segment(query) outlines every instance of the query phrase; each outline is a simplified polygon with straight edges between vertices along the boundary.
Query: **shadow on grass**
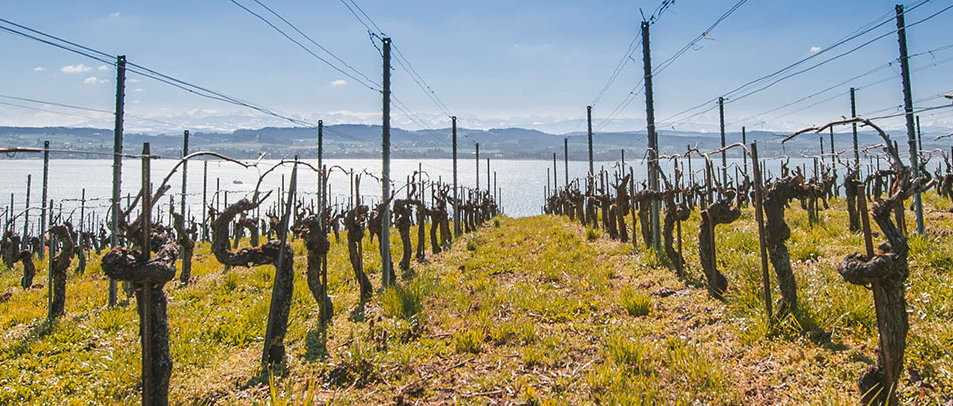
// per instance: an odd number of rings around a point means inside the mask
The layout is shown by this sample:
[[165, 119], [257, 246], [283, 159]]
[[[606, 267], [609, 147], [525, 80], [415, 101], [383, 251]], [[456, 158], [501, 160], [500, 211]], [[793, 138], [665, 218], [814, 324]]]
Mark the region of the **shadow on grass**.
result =
[[313, 361], [326, 358], [329, 354], [327, 347], [327, 325], [321, 323], [317, 328], [308, 332], [305, 338], [305, 350], [304, 359], [308, 361]]
[[366, 305], [369, 300], [370, 299], [362, 297], [359, 301], [358, 305], [351, 312], [349, 316], [349, 320], [353, 322], [363, 322], [365, 319], [365, 311]]
[[57, 325], [57, 320], [44, 319], [44, 320], [32, 326], [29, 330], [27, 334], [10, 347], [9, 351], [13, 354], [18, 355], [22, 355], [27, 352], [30, 344], [38, 340], [51, 334], [55, 329]]

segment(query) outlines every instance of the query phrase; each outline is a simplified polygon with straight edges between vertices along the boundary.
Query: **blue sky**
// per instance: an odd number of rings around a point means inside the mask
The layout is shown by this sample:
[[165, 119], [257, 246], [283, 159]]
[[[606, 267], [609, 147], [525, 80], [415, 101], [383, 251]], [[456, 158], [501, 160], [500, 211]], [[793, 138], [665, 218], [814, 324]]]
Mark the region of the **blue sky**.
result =
[[[648, 16], [662, 1], [482, 1], [474, 2], [357, 0], [465, 126], [482, 128], [516, 126], [560, 132], [584, 129], [585, 106], [593, 101], [639, 29], [640, 6]], [[312, 57], [228, 0], [184, 1], [10, 1], [0, 7], [3, 18], [113, 54], [123, 54], [140, 65], [304, 119], [332, 123], [380, 123], [380, 96]], [[749, 1], [655, 79], [656, 111], [660, 120], [724, 93], [749, 80], [810, 55], [893, 10], [893, 2], [877, 0], [811, 1]], [[782, 105], [868, 71], [898, 57], [896, 35], [890, 35], [847, 56], [726, 106], [726, 119], [736, 131], [742, 124], [755, 129], [790, 130], [849, 115], [847, 88], [857, 85], [859, 113], [884, 109], [902, 103], [898, 64], [777, 112], [742, 122], [735, 121]], [[0, 33], [2, 94], [112, 110], [116, 70], [93, 60], [5, 33]], [[195, 129], [225, 129], [287, 124], [242, 108], [198, 97], [150, 79], [131, 75], [127, 88], [128, 113], [173, 122]], [[260, 0], [358, 70], [379, 82], [381, 61], [364, 28], [340, 1]], [[735, 4], [738, 0], [679, 0], [652, 27], [652, 53], [656, 63], [668, 58]], [[642, 77], [640, 49], [594, 109], [594, 120], [603, 132], [644, 128], [644, 99], [641, 94], [611, 122], [602, 122]], [[913, 80], [915, 100], [953, 90], [952, 63], [930, 66], [953, 56], [953, 48], [912, 58]], [[84, 117], [67, 116], [0, 105], [0, 125], [89, 125], [110, 127], [111, 116], [71, 111]], [[428, 127], [445, 128], [449, 121], [399, 65], [394, 72], [394, 92]], [[953, 9], [907, 31], [911, 55], [953, 43], [949, 33], [953, 15]], [[717, 110], [662, 129], [717, 131]], [[906, 15], [908, 25], [949, 6], [949, 2], [933, 0]], [[830, 52], [830, 57], [896, 28], [893, 20], [873, 32]], [[924, 114], [924, 125], [953, 127], [953, 119], [947, 109]], [[127, 129], [179, 131], [156, 123], [129, 118]], [[395, 110], [395, 125], [412, 130], [420, 127]], [[787, 113], [830, 97], [836, 98], [792, 115]], [[0, 99], [0, 101], [69, 112], [65, 109]], [[236, 0], [255, 11], [266, 13], [251, 0]], [[902, 119], [885, 120], [887, 127], [901, 127]], [[919, 105], [930, 106], [947, 102], [933, 98]], [[879, 85], [863, 86], [884, 79]]]

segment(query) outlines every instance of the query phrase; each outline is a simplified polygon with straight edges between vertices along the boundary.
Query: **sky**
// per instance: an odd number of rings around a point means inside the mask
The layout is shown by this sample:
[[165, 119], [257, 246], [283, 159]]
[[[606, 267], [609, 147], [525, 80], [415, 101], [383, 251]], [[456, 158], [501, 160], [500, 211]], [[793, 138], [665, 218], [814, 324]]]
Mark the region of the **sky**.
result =
[[[662, 0], [640, 1], [486, 0], [480, 1], [354, 0], [393, 42], [409, 66], [393, 65], [393, 94], [412, 115], [394, 109], [393, 126], [410, 129], [449, 127], [448, 112], [459, 117], [459, 126], [470, 128], [523, 127], [558, 133], [585, 130], [585, 114], [621, 60], [627, 60], [617, 78], [592, 109], [596, 131], [631, 131], [645, 128], [645, 100], [642, 93], [623, 106], [626, 97], [643, 76], [641, 47], [634, 47], [631, 58], [622, 58], [639, 32], [642, 15], [650, 16]], [[6, 1], [0, 7], [1, 18], [113, 55], [125, 54], [130, 62], [308, 122], [380, 124], [382, 95], [356, 81], [379, 83], [383, 71], [378, 41], [341, 1], [260, 0], [355, 70], [352, 71], [283, 24], [253, 0], [234, 0], [264, 17], [322, 57], [356, 78], [349, 77], [314, 57], [230, 0], [180, 1]], [[880, 0], [796, 1], [749, 0], [654, 78], [655, 113], [661, 130], [718, 132], [718, 109], [683, 120], [671, 116], [697, 105], [710, 110], [712, 100], [749, 81], [815, 54], [805, 68], [887, 34], [854, 52], [744, 98], [732, 94], [725, 102], [725, 119], [731, 132], [746, 128], [788, 132], [850, 115], [848, 87], [857, 87], [858, 114], [893, 115], [902, 101], [898, 46], [893, 19], [859, 38], [829, 50], [830, 45], [894, 11], [894, 3]], [[115, 105], [115, 66], [0, 31], [0, 104], [0, 125], [112, 127], [112, 115], [2, 98], [12, 96], [112, 111]], [[295, 124], [238, 106], [200, 97], [131, 72], [126, 83], [126, 130], [166, 132], [288, 126]], [[907, 29], [914, 101], [916, 108], [950, 104], [937, 94], [953, 92], [953, 49], [948, 27], [953, 26], [953, 9]], [[677, 0], [650, 26], [651, 52], [655, 68], [704, 31], [739, 0]], [[949, 1], [932, 0], [905, 15], [909, 25], [949, 7]], [[923, 126], [953, 128], [952, 108], [922, 113]], [[448, 110], [437, 106], [408, 72], [413, 68]], [[903, 117], [882, 120], [884, 127], [902, 128]], [[826, 89], [831, 90], [769, 113], [761, 114]], [[7, 104], [16, 104], [71, 114], [32, 110]]]

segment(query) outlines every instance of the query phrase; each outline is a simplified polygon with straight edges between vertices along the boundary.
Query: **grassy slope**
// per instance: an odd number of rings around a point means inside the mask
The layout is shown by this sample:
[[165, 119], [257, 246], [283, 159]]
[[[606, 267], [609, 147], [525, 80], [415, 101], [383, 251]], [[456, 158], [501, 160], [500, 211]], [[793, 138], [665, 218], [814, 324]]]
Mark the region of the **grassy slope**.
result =
[[[456, 243], [453, 250], [430, 263], [415, 265], [417, 276], [406, 276], [399, 289], [379, 290], [372, 301], [360, 307], [343, 243], [334, 244], [329, 259], [336, 315], [327, 330], [317, 325], [317, 308], [304, 282], [304, 252], [299, 240], [295, 242], [296, 286], [288, 337], [289, 359], [269, 388], [269, 376], [258, 365], [273, 272], [271, 267], [223, 269], [200, 244], [193, 269], [197, 281], [187, 287], [167, 286], [174, 367], [171, 392], [172, 402], [229, 404], [303, 402], [308, 399], [346, 404], [392, 403], [397, 401], [480, 404], [501, 400], [529, 403], [712, 403], [716, 404], [851, 403], [857, 398], [854, 379], [874, 358], [877, 336], [870, 292], [842, 281], [834, 267], [846, 254], [862, 247], [860, 236], [846, 232], [846, 212], [828, 209], [821, 224], [809, 228], [803, 211], [795, 207], [788, 212], [793, 235], [789, 242], [804, 311], [771, 329], [764, 323], [759, 296], [760, 276], [756, 229], [749, 209], [740, 221], [717, 232], [719, 266], [728, 277], [730, 292], [725, 303], [710, 299], [701, 285], [696, 248], [697, 212], [682, 226], [690, 277], [680, 281], [648, 251], [619, 243], [558, 217], [502, 218]], [[135, 403], [139, 372], [138, 322], [132, 305], [106, 309], [106, 283], [95, 260], [84, 275], [70, 275], [66, 316], [52, 326], [45, 324], [46, 287], [20, 291], [17, 272], [0, 272], [0, 291], [12, 293], [0, 307], [0, 405], [25, 400], [34, 403]], [[907, 290], [911, 324], [906, 361], [902, 396], [923, 403], [944, 403], [953, 389], [953, 288], [951, 280], [953, 236], [912, 238], [912, 271]], [[927, 197], [929, 229], [953, 231], [953, 217], [945, 212], [950, 203]], [[380, 279], [376, 244], [366, 244], [365, 255], [375, 285]], [[34, 281], [46, 285], [45, 263]]]

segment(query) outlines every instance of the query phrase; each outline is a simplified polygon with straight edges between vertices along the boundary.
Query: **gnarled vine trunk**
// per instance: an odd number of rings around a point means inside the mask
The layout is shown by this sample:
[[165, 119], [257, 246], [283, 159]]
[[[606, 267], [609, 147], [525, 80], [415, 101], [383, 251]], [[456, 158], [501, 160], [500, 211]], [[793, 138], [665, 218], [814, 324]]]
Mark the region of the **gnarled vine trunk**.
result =
[[734, 193], [730, 192], [701, 212], [701, 222], [699, 234], [699, 255], [701, 264], [706, 277], [708, 292], [714, 298], [721, 300], [727, 288], [727, 281], [723, 274], [716, 268], [714, 232], [716, 226], [720, 224], [728, 224], [740, 218], [740, 209], [731, 206], [734, 197]]
[[169, 385], [173, 364], [169, 351], [169, 327], [166, 313], [167, 301], [163, 288], [164, 284], [174, 278], [176, 272], [175, 263], [178, 256], [178, 248], [174, 240], [168, 235], [154, 232], [151, 238], [154, 247], [158, 247], [155, 257], [147, 260], [141, 252], [125, 248], [114, 248], [102, 258], [102, 268], [108, 277], [133, 284], [136, 288], [135, 292], [137, 300], [140, 325], [140, 332], [144, 352], [148, 347], [147, 359], [151, 360], [151, 364], [144, 363], [143, 367], [149, 370], [150, 379], [143, 383], [149, 386], [143, 390], [149, 397], [148, 401], [155, 405], [167, 405]]
[[[229, 250], [228, 226], [239, 213], [256, 208], [260, 203], [242, 199], [226, 208], [212, 223], [213, 235], [212, 252], [221, 264], [233, 266], [274, 265], [276, 270], [271, 306], [269, 310], [269, 320], [271, 336], [266, 331], [265, 346], [265, 356], [263, 360], [266, 364], [276, 364], [283, 361], [285, 353], [283, 341], [286, 332], [293, 291], [293, 252], [289, 243], [282, 244], [277, 240], [271, 240], [258, 247], [248, 247], [233, 251]], [[279, 265], [279, 257], [283, 258]]]
[[790, 200], [810, 198], [812, 194], [808, 186], [804, 184], [803, 176], [797, 175], [788, 177], [772, 182], [766, 189], [763, 204], [765, 216], [765, 246], [778, 280], [783, 302], [780, 312], [793, 311], [797, 308], [797, 285], [790, 262], [790, 254], [784, 242], [790, 238], [790, 229], [784, 219], [785, 208]]
[[907, 239], [891, 218], [892, 211], [903, 206], [903, 201], [916, 191], [928, 188], [931, 184], [924, 185], [924, 180], [918, 179], [911, 188], [906, 172], [902, 171], [895, 176], [894, 193], [885, 200], [879, 200], [874, 204], [872, 216], [887, 241], [879, 247], [880, 251], [871, 257], [861, 253], [854, 253], [847, 256], [838, 267], [838, 271], [847, 282], [857, 285], [870, 286], [873, 295], [879, 334], [879, 343], [877, 362], [865, 370], [858, 379], [858, 387], [863, 396], [862, 402], [866, 404], [873, 402], [894, 405], [898, 403], [896, 392], [903, 366], [903, 357], [906, 345], [906, 336], [909, 328], [904, 283], [909, 274], [907, 257], [908, 251]]
[[60, 251], [53, 259], [51, 271], [52, 287], [52, 296], [50, 306], [50, 317], [55, 318], [64, 314], [65, 304], [67, 272], [73, 257], [76, 253], [74, 241], [75, 241], [75, 234], [70, 223], [64, 223], [50, 228], [50, 234], [51, 238], [59, 241], [63, 245]]
[[327, 232], [322, 226], [318, 216], [313, 215], [305, 218], [300, 225], [300, 233], [307, 251], [306, 282], [313, 297], [319, 305], [321, 323], [328, 323], [334, 315], [333, 304], [327, 292], [327, 254], [330, 249], [330, 242], [327, 237]]

